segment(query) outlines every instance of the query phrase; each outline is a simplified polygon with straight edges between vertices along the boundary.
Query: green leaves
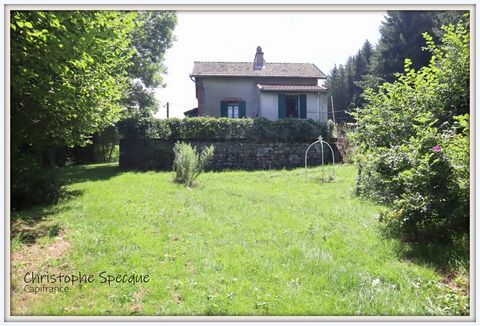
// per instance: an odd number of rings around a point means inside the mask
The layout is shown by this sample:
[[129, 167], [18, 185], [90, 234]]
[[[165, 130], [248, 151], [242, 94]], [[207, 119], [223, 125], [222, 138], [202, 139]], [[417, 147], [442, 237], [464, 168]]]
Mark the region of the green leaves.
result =
[[309, 119], [305, 120], [293, 119], [286, 119], [273, 121], [263, 118], [252, 119], [248, 118], [237, 119], [206, 117], [180, 119], [176, 118], [165, 119], [147, 118], [141, 118], [137, 119], [131, 118], [120, 121], [118, 125], [121, 135], [125, 138], [154, 138], [168, 140], [238, 140], [250, 142], [309, 142], [314, 141], [320, 134], [327, 142], [331, 137], [331, 132], [326, 123], [322, 123]]
[[130, 37], [132, 30], [133, 15], [127, 12], [103, 11], [17, 11], [12, 14], [11, 28], [12, 96], [12, 127], [13, 149], [19, 148], [25, 141], [34, 147], [40, 149], [48, 145], [81, 145], [86, 143], [91, 134], [119, 120], [121, 109], [119, 103], [128, 84], [128, 67], [133, 54]]
[[468, 231], [469, 165], [468, 114], [457, 115], [468, 112], [469, 92], [469, 50], [465, 27], [460, 23], [455, 26], [451, 25], [444, 28], [445, 34], [440, 45], [434, 44], [433, 39], [426, 34], [428, 48], [433, 54], [429, 65], [418, 70], [413, 70], [411, 60], [405, 60], [405, 73], [397, 75], [395, 82], [383, 84], [377, 91], [370, 90], [366, 92], [367, 105], [353, 114], [359, 123], [355, 138], [360, 154], [357, 159], [359, 174], [357, 182], [357, 193], [375, 198], [393, 206], [392, 216], [398, 223], [402, 232], [413, 238], [417, 238], [428, 234], [429, 238], [446, 239], [456, 231], [463, 232]]

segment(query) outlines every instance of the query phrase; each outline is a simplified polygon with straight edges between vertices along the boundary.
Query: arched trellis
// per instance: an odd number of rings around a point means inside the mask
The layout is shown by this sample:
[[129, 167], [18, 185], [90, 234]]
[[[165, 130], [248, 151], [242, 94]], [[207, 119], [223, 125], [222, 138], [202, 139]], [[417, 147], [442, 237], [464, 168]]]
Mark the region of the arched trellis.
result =
[[310, 144], [305, 153], [305, 168], [307, 168], [307, 166], [308, 152], [311, 147], [316, 144], [319, 143], [321, 144], [322, 158], [322, 166], [324, 163], [324, 153], [323, 146], [324, 142], [330, 149], [332, 154], [332, 164], [335, 164], [334, 153], [333, 149], [327, 142], [323, 141], [323, 140], [322, 136], [319, 136], [317, 141], [316, 141], [311, 144]]

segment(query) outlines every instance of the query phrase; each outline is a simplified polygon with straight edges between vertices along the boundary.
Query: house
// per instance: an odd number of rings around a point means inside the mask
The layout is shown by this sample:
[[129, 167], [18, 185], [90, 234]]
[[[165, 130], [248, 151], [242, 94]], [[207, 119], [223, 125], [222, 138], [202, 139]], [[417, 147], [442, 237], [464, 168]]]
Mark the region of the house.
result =
[[263, 117], [273, 120], [287, 118], [313, 119], [321, 121], [327, 121], [327, 89], [319, 84], [319, 80], [327, 77], [312, 63], [272, 63], [266, 62], [261, 47], [257, 47], [253, 62], [194, 62], [193, 72], [190, 77], [196, 83], [196, 97], [198, 101], [198, 116], [227, 117], [231, 118], [254, 117]]

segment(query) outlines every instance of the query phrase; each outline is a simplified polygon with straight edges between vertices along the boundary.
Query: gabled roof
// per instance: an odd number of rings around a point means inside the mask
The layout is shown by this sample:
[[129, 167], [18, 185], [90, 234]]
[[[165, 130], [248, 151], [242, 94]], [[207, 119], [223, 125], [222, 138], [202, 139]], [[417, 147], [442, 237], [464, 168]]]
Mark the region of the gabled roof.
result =
[[322, 86], [314, 86], [292, 85], [273, 85], [261, 84], [257, 84], [258, 89], [261, 91], [269, 91], [290, 92], [326, 92], [328, 89]]
[[254, 70], [252, 62], [194, 62], [192, 77], [209, 76], [250, 77], [290, 77], [313, 78], [326, 78], [325, 74], [317, 68], [314, 64], [306, 63], [265, 63], [264, 69]]

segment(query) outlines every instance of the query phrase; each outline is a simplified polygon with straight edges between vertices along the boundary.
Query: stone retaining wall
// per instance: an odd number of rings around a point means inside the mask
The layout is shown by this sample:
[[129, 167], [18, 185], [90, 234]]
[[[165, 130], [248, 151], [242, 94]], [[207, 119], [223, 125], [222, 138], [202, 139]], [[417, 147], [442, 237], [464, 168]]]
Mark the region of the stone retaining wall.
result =
[[[309, 143], [252, 143], [237, 141], [219, 142], [189, 141], [190, 144], [200, 150], [209, 145], [214, 145], [215, 149], [214, 157], [209, 169], [213, 170], [236, 169], [248, 170], [294, 168], [304, 166], [304, 155]], [[173, 147], [175, 142], [155, 139], [121, 139], [120, 144], [120, 167], [124, 169], [154, 170], [171, 170], [173, 162]], [[309, 166], [321, 165], [322, 160], [321, 147], [318, 143], [309, 150], [308, 161]], [[331, 151], [328, 146], [324, 145], [324, 163], [332, 163]], [[334, 150], [336, 163], [341, 160], [335, 144], [331, 144]]]

